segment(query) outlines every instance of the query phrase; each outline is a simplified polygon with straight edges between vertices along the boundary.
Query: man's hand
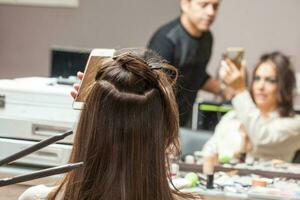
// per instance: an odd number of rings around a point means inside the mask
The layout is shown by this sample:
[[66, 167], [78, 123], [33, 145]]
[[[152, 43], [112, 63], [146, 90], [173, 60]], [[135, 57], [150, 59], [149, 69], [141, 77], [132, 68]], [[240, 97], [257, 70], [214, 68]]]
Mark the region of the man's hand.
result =
[[[70, 93], [71, 96], [75, 99], [78, 93], [78, 91], [80, 84], [75, 83], [73, 86], [73, 89]], [[83, 73], [79, 71], [77, 73], [77, 78], [80, 80], [84, 79], [83, 78], [84, 73]]]

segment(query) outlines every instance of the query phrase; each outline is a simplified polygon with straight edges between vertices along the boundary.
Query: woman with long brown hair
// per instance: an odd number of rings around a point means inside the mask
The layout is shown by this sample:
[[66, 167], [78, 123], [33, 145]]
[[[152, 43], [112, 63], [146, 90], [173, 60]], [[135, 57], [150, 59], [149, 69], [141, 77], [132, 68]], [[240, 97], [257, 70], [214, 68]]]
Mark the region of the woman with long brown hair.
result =
[[295, 153], [300, 147], [300, 116], [296, 115], [293, 109], [293, 98], [294, 90], [296, 85], [295, 74], [292, 68], [292, 64], [287, 56], [280, 52], [275, 51], [267, 54], [262, 55], [253, 72], [253, 77], [250, 88], [250, 92], [247, 91], [243, 74], [243, 69], [238, 70], [230, 60], [223, 61], [226, 71], [225, 82], [236, 91], [236, 95], [232, 101], [235, 110], [237, 114], [237, 118], [242, 122], [252, 145], [252, 149], [249, 153], [250, 156], [264, 160], [279, 159], [286, 161], [291, 162]]
[[190, 196], [171, 189], [169, 185], [168, 176], [169, 163], [166, 157], [167, 152], [179, 154], [178, 127], [178, 112], [173, 87], [178, 74], [174, 68], [162, 62], [160, 58], [149, 51], [142, 52], [126, 51], [117, 51], [114, 57], [100, 67], [86, 99], [84, 109], [82, 110], [75, 137], [70, 163], [84, 161], [84, 166], [66, 174], [62, 182], [57, 187], [36, 186], [27, 190], [19, 199], [31, 199], [37, 195], [38, 199], [93, 200], [99, 199], [104, 200], [169, 200]]

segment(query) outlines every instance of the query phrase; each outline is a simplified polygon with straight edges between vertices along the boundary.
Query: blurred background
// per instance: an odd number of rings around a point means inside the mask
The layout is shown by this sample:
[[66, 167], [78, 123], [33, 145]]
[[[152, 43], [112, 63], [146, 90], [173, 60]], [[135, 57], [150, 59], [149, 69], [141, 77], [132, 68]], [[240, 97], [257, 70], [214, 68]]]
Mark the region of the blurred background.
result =
[[[51, 69], [51, 48], [57, 47], [81, 49], [102, 48], [144, 47], [153, 33], [158, 27], [179, 15], [179, 1], [169, 0], [160, 1], [156, 0], [149, 1], [143, 0], [120, 0], [116, 1], [86, 0], [82, 1], [70, 0], [65, 1], [75, 2], [75, 6], [68, 7], [19, 5], [7, 3], [14, 0], [0, 0], [0, 25], [1, 29], [0, 40], [0, 78], [10, 78], [30, 76], [49, 76]], [[229, 46], [239, 46], [245, 48], [248, 69], [251, 69], [262, 53], [276, 50], [280, 50], [291, 56], [294, 63], [296, 71], [300, 72], [300, 30], [299, 23], [300, 15], [299, 11], [300, 5], [299, 0], [222, 0], [216, 21], [213, 25], [212, 30], [214, 37], [213, 55], [207, 70], [214, 76], [222, 54]]]
[[[179, 16], [180, 12], [179, 0], [116, 0], [112, 1], [96, 0], [0, 0], [0, 79], [6, 79], [35, 76], [48, 77], [53, 76], [53, 50], [61, 49], [88, 52], [93, 48], [145, 47], [152, 34], [162, 25]], [[244, 47], [249, 72], [253, 68], [260, 55], [264, 53], [279, 50], [290, 56], [300, 81], [300, 28], [299, 24], [300, 14], [300, 0], [222, 0], [217, 18], [212, 27], [214, 39], [213, 53], [207, 70], [212, 76], [216, 76], [222, 54], [229, 47]], [[29, 86], [22, 85], [32, 79], [20, 79], [21, 87], [13, 85], [19, 98], [39, 106], [17, 106], [13, 108], [13, 113], [10, 109], [2, 109], [4, 118], [0, 121], [1, 132], [0, 137], [0, 157], [5, 157], [25, 147], [21, 145], [31, 145], [36, 141], [46, 138], [50, 135], [39, 135], [35, 132], [50, 132], [59, 133], [72, 128], [78, 113], [69, 107], [73, 101], [69, 94], [71, 86], [67, 87], [46, 87], [56, 95], [49, 98], [43, 93], [44, 89], [41, 86], [40, 96], [36, 95], [34, 101], [23, 94], [23, 90], [34, 91], [35, 81]], [[59, 165], [67, 161], [71, 147], [71, 138], [56, 146], [50, 147], [38, 155], [33, 155], [25, 159], [21, 165], [0, 168], [0, 178], [5, 178], [37, 170], [36, 165]], [[186, 130], [181, 130], [183, 152], [187, 152], [189, 148], [200, 145], [194, 138], [201, 136], [204, 142], [211, 136], [211, 132], [200, 135], [196, 132], [190, 133]], [[14, 199], [29, 186], [27, 185], [5, 187], [6, 192], [1, 192], [0, 199]], [[32, 185], [46, 183], [43, 179], [39, 182], [29, 183]], [[73, 67], [72, 63], [68, 66], [57, 64], [56, 67]], [[5, 96], [0, 96], [0, 100], [5, 103]], [[40, 159], [49, 156], [51, 163], [47, 164], [48, 158]], [[300, 105], [300, 96], [295, 104]], [[21, 138], [20, 142], [16, 143], [15, 138]], [[8, 82], [2, 82], [6, 88]], [[30, 162], [33, 166], [27, 166]], [[61, 103], [62, 98], [66, 101]], [[62, 7], [57, 4], [64, 4]], [[54, 103], [53, 99], [58, 99]]]

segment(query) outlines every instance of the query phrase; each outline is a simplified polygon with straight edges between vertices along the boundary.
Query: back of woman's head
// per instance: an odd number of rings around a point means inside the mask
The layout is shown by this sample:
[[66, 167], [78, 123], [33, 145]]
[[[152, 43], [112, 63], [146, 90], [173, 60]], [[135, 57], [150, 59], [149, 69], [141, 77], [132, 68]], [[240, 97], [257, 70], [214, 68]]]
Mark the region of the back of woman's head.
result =
[[294, 71], [290, 60], [289, 57], [280, 52], [277, 51], [262, 55], [259, 62], [256, 66], [253, 72], [253, 78], [255, 75], [256, 71], [261, 64], [267, 62], [271, 62], [274, 64], [275, 68], [278, 87], [278, 92], [276, 97], [278, 102], [278, 109], [280, 116], [284, 117], [291, 116], [294, 114], [293, 107], [293, 98], [294, 90], [296, 86], [296, 80]]
[[128, 50], [123, 52], [116, 52], [115, 56], [100, 67], [86, 99], [85, 105], [82, 111], [75, 138], [70, 162], [84, 161], [84, 167], [73, 171], [68, 174], [60, 188], [64, 190], [65, 199], [120, 199], [124, 200], [151, 199], [172, 199], [172, 193], [169, 187], [167, 177], [167, 170], [166, 149], [173, 148], [178, 154], [178, 112], [172, 86], [178, 74], [175, 69], [165, 64], [155, 55], [149, 51], [139, 52]]

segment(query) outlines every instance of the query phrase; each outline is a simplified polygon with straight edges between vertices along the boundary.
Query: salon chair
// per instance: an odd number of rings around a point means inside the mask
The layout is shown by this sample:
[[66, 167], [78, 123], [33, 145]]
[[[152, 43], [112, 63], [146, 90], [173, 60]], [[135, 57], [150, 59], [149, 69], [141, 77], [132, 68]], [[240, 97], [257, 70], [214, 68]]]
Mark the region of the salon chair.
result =
[[192, 154], [196, 151], [198, 151], [202, 150], [203, 147], [207, 140], [213, 135], [213, 131], [205, 130], [195, 130], [183, 128], [182, 129], [181, 127], [179, 132], [181, 145], [182, 154], [183, 158], [185, 155]]

